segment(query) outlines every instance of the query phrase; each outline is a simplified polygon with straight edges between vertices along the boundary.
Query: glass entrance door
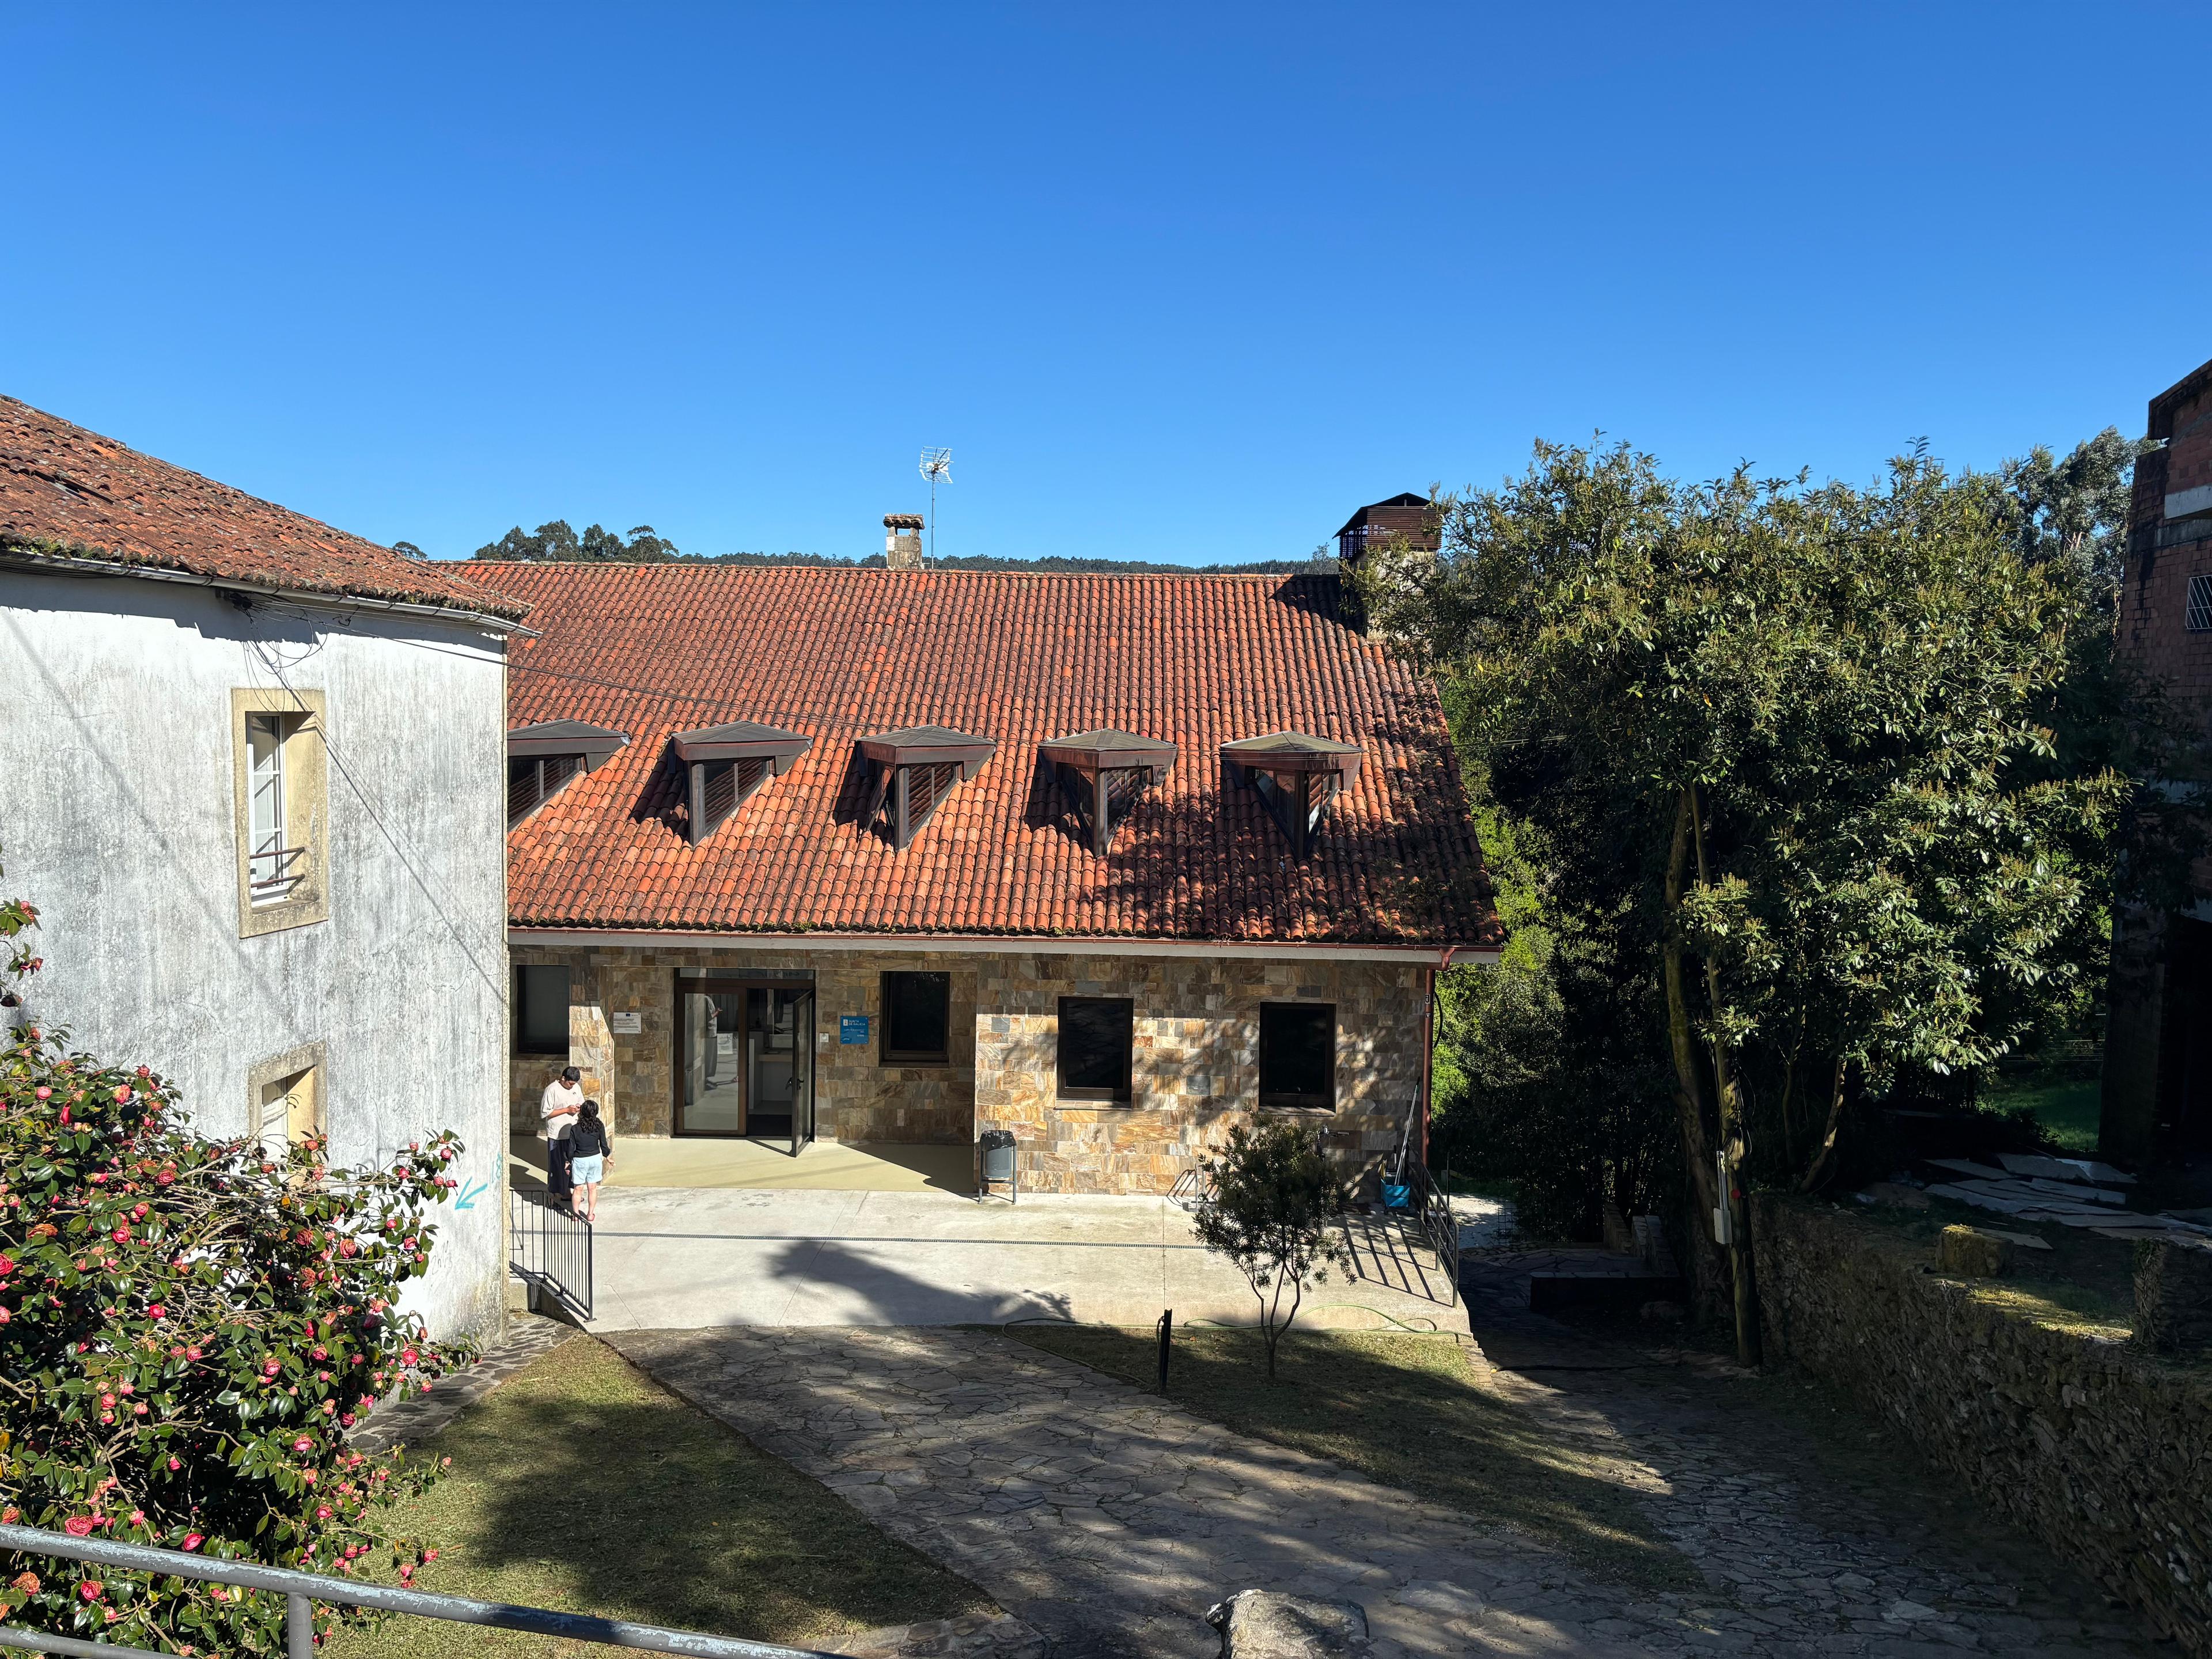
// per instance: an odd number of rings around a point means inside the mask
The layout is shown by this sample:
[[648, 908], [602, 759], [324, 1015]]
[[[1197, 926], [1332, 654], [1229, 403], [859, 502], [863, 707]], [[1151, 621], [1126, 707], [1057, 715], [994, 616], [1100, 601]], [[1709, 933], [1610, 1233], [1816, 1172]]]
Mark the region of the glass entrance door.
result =
[[737, 1136], [744, 1133], [744, 1070], [747, 993], [744, 988], [700, 990], [686, 985], [679, 994], [682, 1031], [680, 1061], [680, 1109], [676, 1130], [682, 1134]]
[[678, 1134], [788, 1139], [793, 1156], [815, 1135], [813, 995], [811, 987], [735, 981], [683, 981], [678, 988]]
[[746, 1133], [753, 1137], [789, 1139], [793, 1154], [812, 1135], [812, 993], [805, 988], [757, 987], [750, 988], [750, 1075]]

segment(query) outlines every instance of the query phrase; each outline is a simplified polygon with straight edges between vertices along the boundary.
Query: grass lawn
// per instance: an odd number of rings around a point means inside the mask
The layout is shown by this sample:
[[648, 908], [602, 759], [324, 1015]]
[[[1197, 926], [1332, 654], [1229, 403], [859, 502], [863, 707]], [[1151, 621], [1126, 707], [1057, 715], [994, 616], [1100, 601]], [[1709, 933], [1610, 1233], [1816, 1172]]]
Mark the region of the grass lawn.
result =
[[1987, 1090], [1982, 1097], [1983, 1106], [2002, 1112], [2026, 1107], [2069, 1156], [2094, 1155], [2097, 1149], [2101, 1112], [2100, 1081], [2096, 1078], [2032, 1077], [2015, 1083], [2001, 1083]]
[[[617, 1617], [735, 1637], [804, 1646], [875, 1626], [994, 1610], [980, 1590], [884, 1534], [833, 1493], [666, 1392], [600, 1343], [580, 1335], [567, 1340], [502, 1385], [409, 1455], [453, 1458], [447, 1478], [393, 1522], [441, 1549], [441, 1559], [416, 1574], [419, 1589]], [[378, 1631], [343, 1635], [327, 1650], [338, 1659], [447, 1659], [476, 1653], [536, 1656], [604, 1655], [605, 1647], [428, 1620], [395, 1620]]]
[[[1294, 1329], [1283, 1340], [1279, 1382], [1267, 1382], [1257, 1332], [1202, 1328], [1177, 1332], [1169, 1391], [1176, 1403], [1234, 1430], [1339, 1462], [1378, 1481], [1455, 1508], [1482, 1522], [1511, 1524], [1570, 1553], [1588, 1567], [1650, 1589], [1701, 1589], [1704, 1582], [1691, 1564], [1654, 1528], [1632, 1491], [1603, 1460], [1557, 1443], [1539, 1424], [1480, 1386], [1466, 1351], [1449, 1336]], [[1152, 1331], [1037, 1324], [1005, 1328], [1005, 1335], [1149, 1388], [1156, 1379], [1156, 1343]]]

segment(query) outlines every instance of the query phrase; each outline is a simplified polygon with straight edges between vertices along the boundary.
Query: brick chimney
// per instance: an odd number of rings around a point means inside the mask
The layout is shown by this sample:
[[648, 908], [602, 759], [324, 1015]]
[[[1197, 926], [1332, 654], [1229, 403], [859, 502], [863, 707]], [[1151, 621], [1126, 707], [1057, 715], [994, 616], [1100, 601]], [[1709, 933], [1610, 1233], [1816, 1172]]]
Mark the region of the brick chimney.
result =
[[922, 532], [925, 521], [920, 514], [886, 514], [883, 521], [886, 531], [885, 551], [887, 565], [890, 569], [919, 569], [922, 568]]

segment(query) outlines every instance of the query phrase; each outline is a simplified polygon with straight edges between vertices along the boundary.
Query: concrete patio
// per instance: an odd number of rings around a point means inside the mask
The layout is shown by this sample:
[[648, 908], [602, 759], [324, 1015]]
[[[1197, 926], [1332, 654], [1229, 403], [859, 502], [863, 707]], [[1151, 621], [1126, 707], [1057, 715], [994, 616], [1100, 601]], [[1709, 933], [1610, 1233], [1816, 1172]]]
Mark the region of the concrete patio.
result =
[[[936, 1326], [1041, 1319], [1149, 1326], [1170, 1307], [1179, 1322], [1255, 1323], [1257, 1303], [1240, 1273], [1195, 1241], [1188, 1213], [1164, 1198], [1034, 1195], [980, 1203], [919, 1171], [848, 1148], [815, 1147], [828, 1154], [805, 1174], [881, 1182], [866, 1188], [796, 1184], [806, 1160], [770, 1152], [790, 1185], [604, 1186], [594, 1238], [594, 1331], [750, 1326]], [[1358, 1217], [1350, 1229], [1358, 1277], [1335, 1273], [1307, 1296], [1300, 1322], [1317, 1327], [1466, 1330], [1466, 1318], [1435, 1258], [1395, 1217]], [[629, 1143], [625, 1153], [672, 1146], [687, 1151], [697, 1143]], [[535, 1171], [518, 1159], [517, 1179], [529, 1183]]]

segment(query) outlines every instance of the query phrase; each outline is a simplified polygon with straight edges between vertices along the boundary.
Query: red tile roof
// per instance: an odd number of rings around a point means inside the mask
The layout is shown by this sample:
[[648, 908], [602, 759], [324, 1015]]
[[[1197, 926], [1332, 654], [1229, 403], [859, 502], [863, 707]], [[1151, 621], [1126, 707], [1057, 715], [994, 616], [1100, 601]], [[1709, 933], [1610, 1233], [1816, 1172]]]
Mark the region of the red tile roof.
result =
[[[632, 742], [595, 773], [577, 779], [510, 835], [510, 914], [517, 926], [617, 929], [872, 932], [1489, 946], [1498, 939], [1480, 851], [1439, 704], [1431, 685], [1346, 624], [1335, 577], [1118, 576], [860, 569], [472, 563], [478, 579], [532, 605], [537, 637], [510, 652], [510, 726], [571, 718], [628, 732]], [[1365, 757], [1352, 788], [1329, 807], [1311, 858], [1298, 866], [1254, 791], [1222, 793], [1220, 743], [1288, 727], [1359, 744]], [[999, 749], [902, 852], [859, 823], [869, 778], [855, 743], [884, 729], [929, 724], [996, 738]], [[1161, 738], [1181, 746], [1164, 785], [1143, 798], [1100, 860], [1066, 815], [1039, 744], [1102, 726]], [[685, 787], [669, 741], [676, 732], [744, 719], [811, 734], [814, 746], [696, 848], [684, 841]]]
[[0, 396], [0, 547], [160, 568], [259, 587], [438, 606], [519, 619], [526, 608], [454, 574], [154, 458], [10, 398]]

